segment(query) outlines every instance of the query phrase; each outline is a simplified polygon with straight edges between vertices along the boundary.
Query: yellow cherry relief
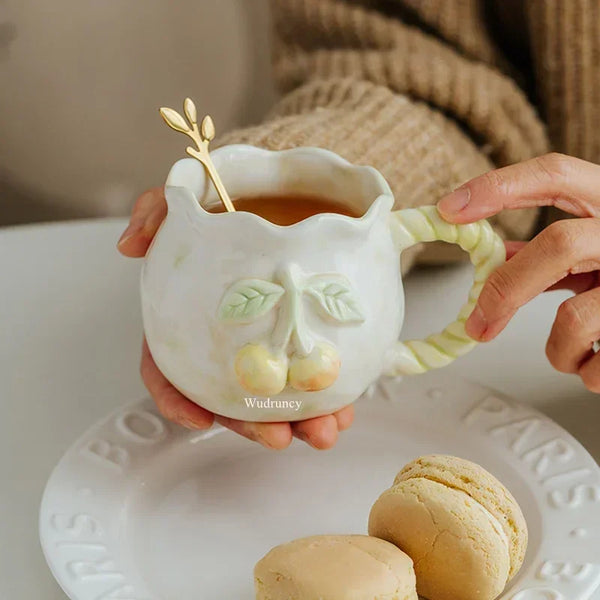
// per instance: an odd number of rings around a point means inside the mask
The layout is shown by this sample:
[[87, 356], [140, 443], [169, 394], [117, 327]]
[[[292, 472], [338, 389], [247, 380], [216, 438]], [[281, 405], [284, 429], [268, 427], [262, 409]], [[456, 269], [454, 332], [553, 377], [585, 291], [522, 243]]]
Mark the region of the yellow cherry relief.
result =
[[247, 344], [237, 352], [234, 365], [236, 375], [239, 383], [247, 392], [260, 396], [270, 396], [278, 394], [283, 390], [286, 384], [287, 377], [288, 359], [284, 354], [276, 355], [272, 353], [265, 346], [258, 344]]
[[332, 385], [338, 377], [341, 364], [340, 358], [336, 349], [331, 345], [324, 343], [317, 343], [309, 355], [304, 357], [293, 355], [290, 361], [288, 377], [290, 385], [295, 389], [301, 391], [317, 391], [325, 389]]

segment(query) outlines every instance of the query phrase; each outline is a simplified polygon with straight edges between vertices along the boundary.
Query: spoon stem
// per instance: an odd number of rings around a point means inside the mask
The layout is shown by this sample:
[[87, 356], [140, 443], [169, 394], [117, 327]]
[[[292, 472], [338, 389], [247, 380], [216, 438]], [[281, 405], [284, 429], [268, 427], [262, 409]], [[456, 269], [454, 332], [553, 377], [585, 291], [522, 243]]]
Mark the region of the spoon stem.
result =
[[221, 201], [228, 212], [235, 212], [235, 208], [211, 159], [208, 148], [210, 141], [215, 137], [215, 130], [213, 122], [209, 115], [205, 116], [199, 129], [197, 121], [197, 110], [191, 98], [186, 98], [184, 105], [184, 111], [189, 123], [178, 113], [172, 109], [164, 107], [159, 112], [169, 127], [190, 137], [195, 143], [197, 148], [189, 147], [186, 150], [189, 155], [201, 162], [215, 187]]
[[228, 212], [236, 212], [231, 199], [212, 161], [208, 152], [200, 152], [190, 147], [187, 149], [187, 153], [201, 162], [204, 166], [223, 204]]

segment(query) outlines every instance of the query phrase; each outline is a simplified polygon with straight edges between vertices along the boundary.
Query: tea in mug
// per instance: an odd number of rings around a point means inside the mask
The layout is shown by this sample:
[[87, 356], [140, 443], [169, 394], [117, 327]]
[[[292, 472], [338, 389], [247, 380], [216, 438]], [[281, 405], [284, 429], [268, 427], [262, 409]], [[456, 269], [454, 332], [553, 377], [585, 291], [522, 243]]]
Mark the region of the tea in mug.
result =
[[[318, 196], [306, 195], [268, 195], [262, 196], [242, 197], [232, 200], [236, 211], [240, 211], [253, 213], [277, 225], [285, 226], [294, 224], [316, 214], [327, 213], [333, 213], [353, 217], [361, 217], [360, 213], [337, 201]], [[207, 212], [214, 213], [221, 213], [226, 211], [222, 203], [211, 207], [206, 207]]]

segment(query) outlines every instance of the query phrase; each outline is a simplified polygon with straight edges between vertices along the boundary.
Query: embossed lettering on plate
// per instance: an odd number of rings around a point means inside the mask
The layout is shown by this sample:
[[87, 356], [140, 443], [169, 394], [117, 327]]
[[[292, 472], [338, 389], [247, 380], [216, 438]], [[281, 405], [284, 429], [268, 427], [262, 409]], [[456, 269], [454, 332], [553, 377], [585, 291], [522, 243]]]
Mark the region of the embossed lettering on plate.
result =
[[58, 533], [62, 533], [70, 535], [74, 537], [86, 536], [96, 536], [100, 531], [100, 527], [97, 521], [90, 515], [82, 513], [70, 516], [58, 513], [50, 515], [50, 523], [53, 529]]
[[528, 417], [526, 418], [513, 421], [496, 426], [490, 429], [490, 433], [494, 436], [501, 436], [505, 434], [510, 443], [509, 448], [515, 452], [520, 452], [528, 438], [538, 429], [541, 419], [534, 417]]
[[152, 444], [163, 440], [167, 435], [167, 429], [164, 422], [148, 410], [137, 410], [129, 410], [119, 415], [116, 420], [116, 426], [119, 432], [133, 441], [145, 444]]
[[510, 413], [510, 406], [503, 400], [494, 395], [488, 395], [479, 402], [474, 405], [464, 416], [462, 420], [467, 425], [472, 425], [481, 418], [487, 415], [502, 415]]
[[72, 577], [80, 581], [85, 581], [93, 579], [104, 579], [110, 577], [123, 578], [123, 575], [116, 568], [114, 561], [108, 558], [104, 558], [96, 560], [77, 560], [71, 561], [66, 564], [66, 570]]
[[566, 491], [558, 490], [554, 490], [549, 493], [549, 503], [555, 508], [568, 508], [572, 509], [581, 507], [585, 502], [600, 503], [600, 485], [582, 484], [577, 484]]
[[566, 463], [574, 457], [575, 453], [570, 444], [566, 441], [560, 438], [554, 438], [543, 443], [529, 450], [522, 455], [522, 459], [526, 462], [531, 462], [533, 466], [534, 472], [538, 475], [543, 475], [554, 462], [561, 463]]
[[118, 445], [103, 439], [93, 439], [84, 446], [81, 451], [82, 455], [90, 458], [99, 464], [122, 473], [128, 464], [130, 459], [128, 451], [124, 448]]
[[[488, 395], [474, 405], [462, 418], [465, 425], [491, 435], [513, 452], [515, 457], [531, 472], [531, 480], [549, 489], [546, 498], [549, 506], [556, 510], [566, 510], [581, 509], [588, 503], [600, 503], [600, 484], [585, 481], [592, 473], [592, 469], [580, 463], [581, 455], [576, 446], [567, 436], [561, 438], [559, 429], [548, 420], [534, 414], [527, 414], [527, 409], [515, 406], [494, 395]], [[571, 595], [591, 591], [597, 588], [600, 581], [600, 565], [556, 560], [543, 560], [535, 570], [535, 578], [546, 585], [524, 589], [511, 596], [506, 596], [512, 600], [571, 600]], [[564, 542], [573, 545], [573, 539], [584, 539], [587, 535], [585, 513], [582, 509], [580, 526], [577, 522], [564, 532]], [[558, 541], [554, 539], [552, 553], [559, 549]], [[565, 596], [566, 585], [569, 585], [569, 597]], [[559, 587], [561, 592], [553, 588]]]
[[587, 578], [593, 570], [593, 565], [587, 563], [583, 564], [578, 564], [566, 562], [554, 561], [545, 561], [539, 568], [536, 575], [538, 579], [547, 580], [581, 581]]

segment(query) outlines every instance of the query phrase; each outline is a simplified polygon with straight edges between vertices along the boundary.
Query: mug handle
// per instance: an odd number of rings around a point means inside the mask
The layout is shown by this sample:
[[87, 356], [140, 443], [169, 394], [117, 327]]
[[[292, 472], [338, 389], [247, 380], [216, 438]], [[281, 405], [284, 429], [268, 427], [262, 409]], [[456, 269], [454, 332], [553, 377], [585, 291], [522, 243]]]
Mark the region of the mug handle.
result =
[[440, 333], [430, 335], [422, 340], [398, 341], [390, 352], [385, 373], [394, 376], [424, 373], [429, 370], [445, 366], [474, 348], [478, 344], [466, 334], [464, 326], [476, 303], [482, 288], [489, 274], [505, 261], [505, 247], [503, 241], [494, 231], [486, 219], [474, 223], [457, 225], [448, 223], [441, 218], [435, 206], [425, 206], [394, 211], [391, 215], [392, 230], [400, 251], [420, 242], [442, 241], [457, 244], [469, 254], [470, 259], [474, 266], [474, 282], [470, 290], [467, 303], [463, 305], [456, 320], [451, 323]]

